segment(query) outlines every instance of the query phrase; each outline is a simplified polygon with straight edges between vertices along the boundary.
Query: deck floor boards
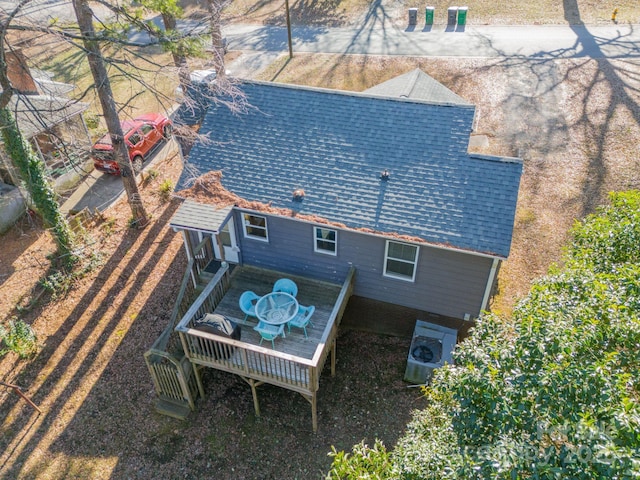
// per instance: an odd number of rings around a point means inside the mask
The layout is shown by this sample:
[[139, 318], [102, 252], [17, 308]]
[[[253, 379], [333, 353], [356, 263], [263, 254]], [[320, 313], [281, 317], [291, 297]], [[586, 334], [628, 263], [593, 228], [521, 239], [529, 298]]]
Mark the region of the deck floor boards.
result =
[[[244, 266], [235, 268], [231, 275], [231, 281], [230, 288], [213, 313], [220, 314], [241, 325], [241, 341], [254, 345], [259, 345], [261, 336], [252, 329], [258, 322], [256, 318], [250, 317], [244, 322], [244, 314], [239, 307], [239, 298], [243, 292], [249, 290], [253, 291], [258, 295], [264, 295], [272, 291], [272, 287], [276, 280], [286, 277], [294, 281], [298, 287], [298, 293], [296, 297], [300, 305], [305, 306], [315, 305], [316, 309], [311, 319], [312, 325], [307, 327], [308, 338], [305, 337], [302, 329], [292, 328], [290, 333], [285, 325], [285, 338], [280, 337], [275, 339], [275, 350], [307, 359], [312, 358], [322, 337], [330, 316], [340, 292], [341, 285], [334, 284], [253, 267]], [[271, 347], [271, 342], [263, 341], [262, 346]]]

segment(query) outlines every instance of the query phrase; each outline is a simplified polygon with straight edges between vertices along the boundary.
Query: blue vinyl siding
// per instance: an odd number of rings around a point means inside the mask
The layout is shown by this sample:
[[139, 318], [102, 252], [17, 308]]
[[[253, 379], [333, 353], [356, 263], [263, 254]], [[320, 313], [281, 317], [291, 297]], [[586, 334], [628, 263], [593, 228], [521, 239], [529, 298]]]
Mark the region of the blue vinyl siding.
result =
[[[239, 238], [243, 263], [333, 282], [343, 281], [352, 263], [356, 268], [355, 295], [462, 319], [466, 313], [478, 316], [493, 259], [474, 255], [420, 245], [415, 283], [383, 276], [386, 237], [363, 234], [352, 230], [338, 230], [337, 256], [332, 256], [314, 252], [314, 224], [275, 216], [267, 216], [269, 242], [247, 239], [240, 233]], [[236, 213], [238, 221], [242, 211]]]

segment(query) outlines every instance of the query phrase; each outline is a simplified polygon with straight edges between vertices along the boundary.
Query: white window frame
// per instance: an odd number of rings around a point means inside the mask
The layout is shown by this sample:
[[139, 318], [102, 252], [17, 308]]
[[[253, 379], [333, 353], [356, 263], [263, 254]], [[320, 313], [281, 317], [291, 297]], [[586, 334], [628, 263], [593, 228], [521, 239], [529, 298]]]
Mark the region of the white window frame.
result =
[[[409, 243], [390, 240], [386, 240], [383, 272], [383, 276], [406, 281], [415, 282], [416, 273], [418, 264], [419, 250], [419, 246]], [[389, 257], [389, 247], [391, 243], [409, 246], [415, 248], [416, 251], [414, 260], [410, 261], [393, 257]], [[390, 259], [396, 261], [413, 265], [413, 269], [412, 276], [410, 277], [396, 273], [387, 271], [388, 260]]]
[[[268, 226], [267, 217], [247, 212], [242, 212], [242, 221], [244, 237], [255, 240], [267, 242], [269, 241]], [[247, 227], [249, 225], [255, 229], [263, 229], [265, 233], [265, 237], [254, 235], [248, 232]], [[264, 220], [264, 227], [258, 225], [250, 224], [247, 217], [253, 217], [260, 218]]]
[[[337, 230], [319, 226], [314, 226], [313, 230], [314, 252], [328, 255], [337, 256], [338, 234]], [[318, 237], [318, 230], [324, 230], [329, 231], [334, 233], [335, 240], [330, 240]], [[319, 247], [318, 243], [320, 240], [329, 243], [333, 243], [334, 247], [334, 251], [324, 249]]]

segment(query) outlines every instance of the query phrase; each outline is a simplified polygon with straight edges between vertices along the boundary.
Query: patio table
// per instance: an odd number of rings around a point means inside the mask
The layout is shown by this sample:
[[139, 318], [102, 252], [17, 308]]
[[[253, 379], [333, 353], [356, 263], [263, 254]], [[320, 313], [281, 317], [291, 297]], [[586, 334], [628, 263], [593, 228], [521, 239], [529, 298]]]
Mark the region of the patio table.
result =
[[291, 295], [284, 292], [272, 292], [260, 298], [256, 304], [255, 309], [258, 319], [266, 323], [274, 325], [282, 325], [294, 318], [298, 311], [298, 301]]

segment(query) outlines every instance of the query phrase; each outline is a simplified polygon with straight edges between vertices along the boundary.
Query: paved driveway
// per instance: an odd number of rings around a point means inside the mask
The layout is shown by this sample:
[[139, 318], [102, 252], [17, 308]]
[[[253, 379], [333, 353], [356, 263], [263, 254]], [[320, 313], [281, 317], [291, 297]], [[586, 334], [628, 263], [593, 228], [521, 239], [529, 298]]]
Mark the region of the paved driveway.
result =
[[[86, 208], [93, 212], [98, 211], [103, 211], [112, 205], [125, 194], [123, 183], [121, 177], [107, 174], [94, 170], [79, 186], [72, 195], [61, 207], [62, 212], [66, 214], [74, 214]], [[147, 171], [161, 162], [165, 161], [179, 153], [177, 142], [173, 138], [166, 142], [145, 164], [143, 171]]]

